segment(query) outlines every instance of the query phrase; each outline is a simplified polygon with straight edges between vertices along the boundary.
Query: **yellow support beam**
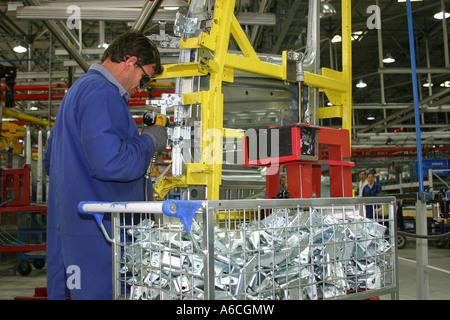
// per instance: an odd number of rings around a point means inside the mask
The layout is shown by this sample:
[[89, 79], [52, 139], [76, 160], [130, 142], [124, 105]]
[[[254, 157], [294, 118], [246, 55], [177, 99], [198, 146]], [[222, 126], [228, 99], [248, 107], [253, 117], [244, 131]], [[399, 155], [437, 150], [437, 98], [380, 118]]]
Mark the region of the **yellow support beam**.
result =
[[180, 77], [184, 77], [203, 76], [208, 74], [208, 68], [202, 65], [198, 62], [190, 62], [192, 63], [176, 64], [169, 64], [163, 66], [163, 73], [154, 77], [155, 80], [160, 79], [164, 79]]
[[350, 146], [351, 148], [352, 134], [352, 61], [352, 54], [351, 31], [351, 0], [342, 0], [342, 7], [341, 5], [342, 12], [341, 16], [342, 22], [342, 79], [346, 84], [346, 88], [345, 92], [342, 96], [342, 105], [343, 109], [342, 118], [342, 128], [349, 131]]
[[[2, 115], [7, 117], [11, 117], [16, 119], [25, 121], [44, 126], [48, 126], [49, 121], [32, 116], [22, 113], [10, 109], [4, 108], [2, 108]], [[53, 124], [54, 123], [50, 124], [53, 125]]]

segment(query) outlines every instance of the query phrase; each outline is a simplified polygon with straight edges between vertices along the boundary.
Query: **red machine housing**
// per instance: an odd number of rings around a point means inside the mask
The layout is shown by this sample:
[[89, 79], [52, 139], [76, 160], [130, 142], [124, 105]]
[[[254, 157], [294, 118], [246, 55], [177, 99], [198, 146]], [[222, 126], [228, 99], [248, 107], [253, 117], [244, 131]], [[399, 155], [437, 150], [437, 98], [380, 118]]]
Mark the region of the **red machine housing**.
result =
[[[244, 161], [244, 166], [263, 166], [272, 168], [266, 176], [266, 198], [270, 199], [276, 197], [280, 190], [280, 166], [285, 164], [287, 173], [288, 189], [291, 198], [305, 198], [320, 197], [321, 191], [321, 173], [322, 165], [328, 165], [330, 178], [330, 197], [349, 197], [353, 196], [352, 187], [352, 177], [351, 168], [355, 164], [349, 161], [351, 157], [350, 139], [348, 130], [313, 126], [305, 124], [295, 124], [279, 127], [270, 127], [266, 130], [257, 131], [257, 139], [251, 134], [246, 134], [243, 139]], [[272, 141], [272, 137], [277, 136], [272, 134], [271, 129], [279, 129], [279, 141]], [[279, 149], [278, 155], [272, 149]], [[260, 153], [261, 148], [268, 148]]]

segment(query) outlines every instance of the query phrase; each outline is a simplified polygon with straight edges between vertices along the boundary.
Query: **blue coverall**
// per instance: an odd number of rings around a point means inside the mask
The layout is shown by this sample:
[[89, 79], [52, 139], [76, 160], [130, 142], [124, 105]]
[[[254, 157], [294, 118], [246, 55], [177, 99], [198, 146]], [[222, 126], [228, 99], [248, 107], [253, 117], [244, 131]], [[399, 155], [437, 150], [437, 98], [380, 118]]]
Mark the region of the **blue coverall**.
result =
[[[87, 73], [79, 78], [66, 93], [59, 108], [54, 126], [48, 141], [44, 161], [45, 168], [49, 176], [49, 187], [47, 221], [47, 287], [49, 299], [64, 299], [69, 287], [71, 299], [112, 299], [112, 254], [111, 245], [106, 241], [93, 216], [80, 214], [77, 209], [79, 201], [137, 201], [144, 200], [144, 175], [149, 165], [155, 149], [153, 140], [147, 135], [140, 135], [130, 112], [128, 104], [129, 94], [112, 74], [100, 64], [93, 64]], [[104, 226], [110, 232], [111, 218], [105, 213]]]
[[[373, 197], [382, 192], [382, 189], [380, 184], [376, 183], [375, 182], [371, 188], [368, 184], [364, 186], [362, 196], [365, 197]], [[373, 217], [373, 213], [374, 205], [367, 205], [366, 208], [366, 217], [372, 219]]]

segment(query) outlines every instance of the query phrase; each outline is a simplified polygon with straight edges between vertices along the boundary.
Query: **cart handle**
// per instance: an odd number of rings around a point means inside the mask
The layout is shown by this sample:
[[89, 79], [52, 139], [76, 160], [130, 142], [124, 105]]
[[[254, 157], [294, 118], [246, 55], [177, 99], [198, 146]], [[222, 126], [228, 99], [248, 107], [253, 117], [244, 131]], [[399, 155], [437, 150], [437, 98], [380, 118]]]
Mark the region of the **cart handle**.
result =
[[164, 201], [154, 201], [150, 202], [146, 201], [116, 202], [81, 201], [78, 206], [78, 211], [83, 214], [93, 215], [95, 218], [99, 227], [101, 227], [103, 232], [102, 223], [105, 212], [116, 212], [123, 213], [127, 212], [134, 213], [163, 213], [168, 216], [180, 218], [186, 229], [187, 233], [189, 233], [192, 225], [192, 222], [197, 211], [203, 202], [199, 201], [177, 200], [168, 200]]

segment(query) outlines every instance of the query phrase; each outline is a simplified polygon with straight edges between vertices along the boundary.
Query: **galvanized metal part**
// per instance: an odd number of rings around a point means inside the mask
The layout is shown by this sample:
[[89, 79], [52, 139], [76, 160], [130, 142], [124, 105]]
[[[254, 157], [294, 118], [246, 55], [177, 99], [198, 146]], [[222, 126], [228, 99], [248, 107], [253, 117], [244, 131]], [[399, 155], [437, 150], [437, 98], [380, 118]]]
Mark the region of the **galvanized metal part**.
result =
[[[190, 234], [186, 233], [181, 223], [171, 223], [158, 227], [151, 221], [145, 220], [127, 230], [132, 245], [125, 245], [122, 256], [120, 273], [130, 288], [130, 299], [203, 299], [205, 292], [205, 281], [214, 280], [215, 299], [325, 299], [343, 297], [353, 291], [381, 288], [387, 280], [384, 271], [391, 268], [386, 258], [393, 245], [385, 238], [386, 227], [373, 220], [356, 215], [342, 216], [323, 212], [312, 208], [303, 210], [285, 208], [275, 210], [263, 219], [256, 219], [234, 224], [219, 222], [214, 226], [214, 252], [206, 252], [203, 221], [195, 219]], [[213, 279], [205, 279], [205, 260], [209, 253], [214, 255]]]

